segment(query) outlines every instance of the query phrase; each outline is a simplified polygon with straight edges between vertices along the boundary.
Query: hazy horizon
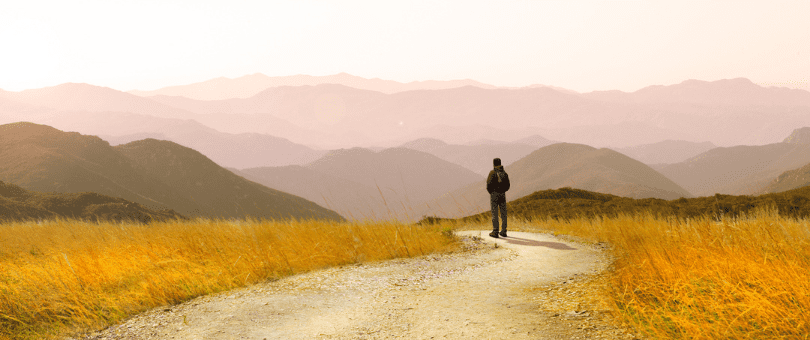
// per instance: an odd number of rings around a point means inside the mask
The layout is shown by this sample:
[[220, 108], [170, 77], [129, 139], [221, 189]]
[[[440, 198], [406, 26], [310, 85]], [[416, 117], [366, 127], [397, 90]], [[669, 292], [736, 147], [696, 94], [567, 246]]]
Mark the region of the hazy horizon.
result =
[[369, 79], [378, 78], [406, 83], [416, 81], [469, 79], [497, 86], [518, 87], [536, 84], [556, 86], [580, 92], [615, 90], [630, 92], [652, 85], [673, 85], [689, 79], [711, 81], [744, 77], [761, 86], [775, 86], [810, 90], [810, 45], [799, 43], [810, 40], [809, 2], [795, 1], [765, 2], [652, 2], [625, 1], [527, 2], [339, 2], [304, 1], [298, 2], [140, 2], [136, 3], [32, 1], [0, 4], [0, 35], [7, 51], [0, 66], [0, 89], [14, 91], [52, 86], [67, 82], [86, 83], [124, 91], [156, 89], [199, 82], [220, 77], [234, 78], [257, 73], [273, 76], [305, 75], [320, 76], [347, 73]]

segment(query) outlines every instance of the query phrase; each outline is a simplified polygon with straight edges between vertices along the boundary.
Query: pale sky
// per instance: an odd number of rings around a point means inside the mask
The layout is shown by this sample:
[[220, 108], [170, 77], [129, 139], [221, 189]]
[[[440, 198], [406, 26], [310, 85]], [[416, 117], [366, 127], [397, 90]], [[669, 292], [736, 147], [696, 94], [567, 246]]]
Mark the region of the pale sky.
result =
[[569, 1], [563, 0], [501, 1], [200, 1], [148, 0], [126, 1], [57, 1], [1, 0], [0, 5], [0, 89], [15, 91], [77, 81], [122, 90], [147, 90], [202, 81], [221, 76], [232, 78], [259, 72], [272, 76], [303, 74], [326, 75], [344, 72], [359, 76], [400, 81], [470, 79], [499, 86], [554, 85], [582, 92], [616, 89], [631, 92], [646, 86], [675, 84], [688, 79], [712, 80], [745, 77], [760, 85], [810, 89], [810, 0], [740, 1], [631, 1]]

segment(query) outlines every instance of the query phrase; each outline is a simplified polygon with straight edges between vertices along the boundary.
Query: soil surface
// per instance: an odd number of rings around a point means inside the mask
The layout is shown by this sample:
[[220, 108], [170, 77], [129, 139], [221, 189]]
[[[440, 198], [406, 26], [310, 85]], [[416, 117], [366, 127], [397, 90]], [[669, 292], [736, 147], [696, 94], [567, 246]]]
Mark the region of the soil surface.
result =
[[561, 240], [553, 235], [510, 231], [507, 238], [491, 239], [486, 231], [463, 231], [457, 233], [464, 241], [464, 250], [450, 254], [425, 256], [325, 269], [192, 300], [180, 305], [155, 309], [94, 334], [87, 335], [84, 339], [371, 339], [394, 338], [417, 339], [554, 339], [635, 338], [632, 334], [618, 325], [601, 299], [605, 293], [594, 282], [609, 267], [610, 259], [600, 247]]

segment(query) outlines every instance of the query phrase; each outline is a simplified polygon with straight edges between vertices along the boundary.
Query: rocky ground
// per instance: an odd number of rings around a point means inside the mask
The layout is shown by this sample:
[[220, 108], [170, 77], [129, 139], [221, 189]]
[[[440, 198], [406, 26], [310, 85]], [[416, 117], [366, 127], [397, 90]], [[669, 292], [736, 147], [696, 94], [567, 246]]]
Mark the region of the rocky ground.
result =
[[325, 269], [210, 296], [201, 297], [179, 305], [155, 309], [97, 333], [86, 335], [83, 339], [381, 339], [385, 338], [430, 339], [448, 338], [453, 339], [632, 339], [637, 337], [618, 324], [612, 315], [603, 288], [603, 275], [611, 260], [600, 247], [562, 240], [548, 234], [511, 232], [507, 238], [492, 239], [483, 231], [457, 232], [464, 241], [463, 251], [442, 255], [434, 255]]

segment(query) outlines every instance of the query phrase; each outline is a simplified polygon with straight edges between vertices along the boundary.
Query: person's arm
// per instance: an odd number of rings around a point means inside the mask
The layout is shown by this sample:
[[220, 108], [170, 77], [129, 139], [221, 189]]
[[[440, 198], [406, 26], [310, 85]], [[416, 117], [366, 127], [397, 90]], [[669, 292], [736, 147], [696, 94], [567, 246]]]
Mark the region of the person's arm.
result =
[[490, 172], [487, 177], [486, 184], [486, 188], [489, 194], [490, 193], [491, 194], [493, 190], [493, 186], [492, 184], [494, 175], [494, 171], [490, 171]]
[[508, 174], [507, 175], [504, 171], [505, 179], [504, 191], [508, 191], [510, 188], [510, 182]]

